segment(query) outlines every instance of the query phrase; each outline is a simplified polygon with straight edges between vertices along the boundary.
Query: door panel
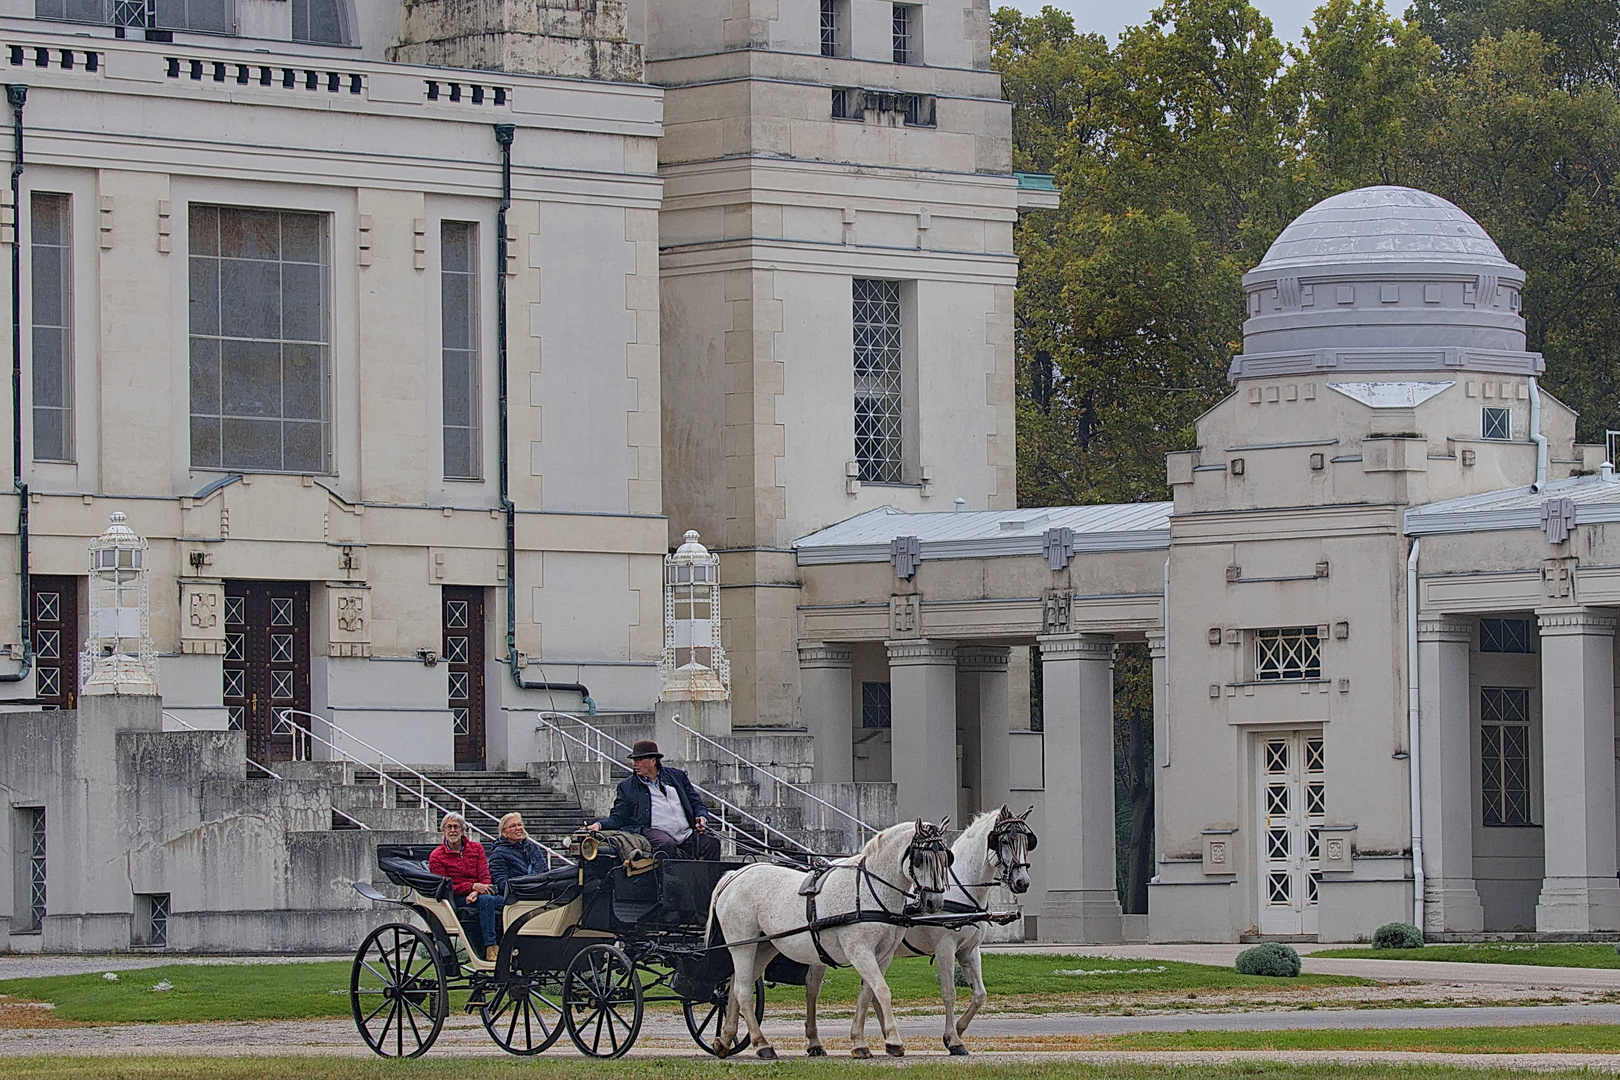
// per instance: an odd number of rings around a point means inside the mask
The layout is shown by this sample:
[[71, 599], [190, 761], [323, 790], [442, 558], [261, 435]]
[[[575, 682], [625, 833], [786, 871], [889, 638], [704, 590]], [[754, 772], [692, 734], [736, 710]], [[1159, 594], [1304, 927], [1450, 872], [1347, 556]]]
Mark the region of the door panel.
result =
[[230, 582], [225, 585], [226, 651], [223, 670], [222, 701], [227, 710], [231, 729], [248, 732], [248, 756], [259, 762], [293, 758], [295, 729], [308, 730], [308, 717], [289, 716], [289, 724], [277, 724], [276, 709], [308, 710], [310, 705], [309, 588], [305, 582]]
[[35, 697], [44, 709], [72, 709], [76, 707], [79, 675], [78, 596], [81, 578], [37, 575], [29, 579], [33, 607], [31, 614], [31, 643], [35, 661]]
[[483, 769], [485, 760], [485, 645], [484, 590], [480, 588], [444, 586], [442, 603], [442, 654], [449, 668], [448, 704], [452, 712], [455, 736], [455, 761], [459, 768]]
[[1259, 765], [1258, 770], [1260, 930], [1263, 934], [1307, 935], [1316, 933], [1320, 882], [1320, 830], [1325, 820], [1325, 781], [1323, 740], [1320, 731], [1296, 731], [1263, 736], [1258, 739]]

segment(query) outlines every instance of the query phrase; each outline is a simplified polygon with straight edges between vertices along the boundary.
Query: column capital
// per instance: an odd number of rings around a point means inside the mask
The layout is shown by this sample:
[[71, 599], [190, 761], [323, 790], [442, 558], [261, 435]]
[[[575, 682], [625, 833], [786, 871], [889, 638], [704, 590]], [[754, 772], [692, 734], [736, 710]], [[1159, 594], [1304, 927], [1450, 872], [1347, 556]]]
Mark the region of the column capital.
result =
[[1151, 659], [1158, 660], [1164, 659], [1167, 654], [1167, 631], [1164, 629], [1148, 630], [1145, 635]]
[[959, 646], [957, 650], [957, 671], [968, 673], [1005, 673], [1009, 665], [1010, 647], [971, 644]]
[[1114, 647], [1113, 637], [1104, 635], [1068, 634], [1064, 635], [1041, 635], [1036, 638], [1041, 650], [1042, 662], [1071, 660], [1086, 661], [1108, 661], [1112, 659]]
[[1471, 644], [1473, 632], [1472, 622], [1444, 614], [1420, 614], [1418, 619], [1417, 634], [1419, 642]]
[[852, 666], [853, 647], [847, 644], [835, 643], [807, 643], [799, 646], [799, 666], [801, 670], [824, 668], [848, 668]]
[[1583, 636], [1614, 637], [1617, 624], [1616, 618], [1591, 608], [1576, 607], [1572, 608], [1538, 609], [1536, 613], [1541, 636]]
[[885, 642], [890, 666], [937, 665], [956, 665], [957, 647], [955, 642], [920, 638], [907, 640], [893, 640]]

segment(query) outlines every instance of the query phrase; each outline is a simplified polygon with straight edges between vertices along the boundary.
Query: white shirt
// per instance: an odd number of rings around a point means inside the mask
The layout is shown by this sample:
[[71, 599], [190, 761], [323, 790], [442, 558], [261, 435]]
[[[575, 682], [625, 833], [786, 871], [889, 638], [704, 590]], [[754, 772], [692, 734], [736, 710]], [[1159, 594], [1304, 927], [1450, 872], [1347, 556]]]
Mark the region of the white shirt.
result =
[[651, 797], [651, 827], [664, 832], [678, 843], [684, 842], [693, 832], [674, 786], [660, 783], [656, 780], [641, 779]]

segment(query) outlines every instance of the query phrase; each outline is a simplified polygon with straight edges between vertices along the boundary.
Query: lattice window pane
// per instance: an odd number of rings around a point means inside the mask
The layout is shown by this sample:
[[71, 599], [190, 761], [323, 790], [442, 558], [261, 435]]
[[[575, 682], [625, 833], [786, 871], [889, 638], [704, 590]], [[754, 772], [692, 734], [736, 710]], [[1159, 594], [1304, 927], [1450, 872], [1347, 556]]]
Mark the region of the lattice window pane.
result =
[[477, 479], [481, 474], [480, 433], [481, 401], [477, 224], [444, 220], [441, 224], [441, 298], [442, 388], [444, 476], [450, 479]]
[[1288, 744], [1283, 741], [1267, 742], [1265, 749], [1266, 761], [1266, 772], [1271, 773], [1286, 773], [1288, 769]]
[[1269, 890], [1268, 895], [1269, 902], [1275, 904], [1290, 904], [1292, 900], [1292, 877], [1290, 873], [1284, 872], [1273, 872], [1268, 875]]
[[1306, 786], [1307, 814], [1314, 816], [1322, 816], [1325, 812], [1325, 802], [1324, 785], [1319, 783], [1313, 783]]
[[1256, 648], [1255, 677], [1260, 681], [1319, 679], [1321, 675], [1320, 644], [1316, 627], [1288, 628], [1256, 631], [1254, 636]]
[[891, 683], [863, 682], [862, 687], [862, 728], [878, 729], [891, 727], [892, 721]]
[[272, 698], [278, 700], [290, 700], [294, 698], [293, 687], [293, 673], [289, 671], [273, 671], [271, 675], [272, 679]]
[[1270, 829], [1267, 835], [1267, 858], [1274, 860], [1286, 860], [1290, 854], [1289, 830], [1285, 829]]
[[898, 282], [858, 279], [853, 281], [854, 385], [855, 453], [861, 482], [900, 483], [903, 479], [903, 352], [900, 287]]
[[60, 659], [60, 630], [36, 630], [35, 639], [36, 654], [39, 660], [55, 660]]
[[236, 731], [245, 730], [245, 709], [241, 706], [229, 706], [227, 709], [229, 730]]
[[293, 598], [272, 598], [271, 603], [272, 607], [271, 620], [271, 626], [294, 626], [293, 616], [294, 602]]
[[469, 675], [465, 672], [451, 672], [449, 676], [448, 694], [449, 700], [466, 700], [469, 695]]
[[469, 604], [465, 601], [456, 601], [446, 602], [446, 625], [453, 629], [463, 629], [468, 628], [469, 610]]
[[292, 634], [272, 634], [271, 639], [271, 663], [292, 663], [294, 658], [294, 652], [293, 648], [294, 638]]
[[468, 659], [468, 638], [464, 636], [450, 636], [445, 639], [445, 660], [450, 663], [466, 663]]
[[244, 684], [245, 676], [245, 670], [226, 668], [223, 673], [222, 688], [223, 696], [229, 698], [239, 698], [245, 696]]
[[1267, 787], [1267, 815], [1274, 817], [1286, 817], [1289, 812], [1289, 790], [1287, 784], [1274, 784]]
[[1480, 622], [1480, 652], [1492, 653], [1528, 654], [1533, 652], [1535, 637], [1530, 619], [1482, 618]]
[[1487, 407], [1482, 410], [1482, 438], [1489, 440], [1507, 440], [1511, 438], [1511, 412], [1508, 408]]
[[1524, 826], [1531, 824], [1531, 776], [1529, 710], [1529, 690], [1525, 688], [1488, 688], [1481, 689], [1481, 780], [1482, 820], [1485, 825]]
[[1320, 841], [1319, 830], [1310, 828], [1307, 832], [1307, 842], [1306, 849], [1307, 859], [1316, 860], [1320, 858]]
[[1523, 724], [1529, 722], [1529, 690], [1525, 688], [1494, 688], [1488, 687], [1481, 690], [1481, 719], [1488, 723], [1510, 723]]
[[44, 807], [27, 810], [32, 819], [29, 823], [30, 853], [29, 860], [29, 893], [32, 930], [40, 927], [47, 913], [46, 821]]
[[244, 657], [245, 635], [239, 632], [227, 632], [225, 636], [226, 649], [225, 659], [229, 661], [241, 661]]
[[34, 193], [31, 198], [30, 241], [31, 292], [33, 457], [37, 460], [68, 461], [73, 460], [73, 306], [70, 199], [62, 194]]
[[909, 64], [914, 62], [913, 53], [913, 27], [914, 7], [906, 4], [893, 4], [892, 27], [893, 62], [897, 64]]
[[61, 692], [61, 669], [54, 667], [41, 666], [36, 669], [36, 695], [42, 697], [58, 697]]
[[1314, 872], [1307, 875], [1306, 879], [1307, 887], [1307, 903], [1311, 905], [1316, 905], [1319, 900], [1319, 890], [1321, 879], [1319, 874]]
[[1305, 767], [1308, 772], [1324, 772], [1325, 765], [1324, 744], [1321, 739], [1310, 739], [1306, 741], [1306, 758]]
[[469, 709], [462, 707], [452, 708], [453, 718], [453, 734], [458, 735], [466, 735], [470, 733], [470, 714]]
[[225, 622], [226, 626], [237, 625], [243, 625], [245, 620], [244, 597], [227, 597], [225, 604]]
[[833, 57], [838, 55], [839, 34], [839, 0], [820, 0], [820, 51], [822, 56]]
[[60, 622], [60, 594], [56, 592], [41, 592], [35, 594], [36, 620], [40, 622]]

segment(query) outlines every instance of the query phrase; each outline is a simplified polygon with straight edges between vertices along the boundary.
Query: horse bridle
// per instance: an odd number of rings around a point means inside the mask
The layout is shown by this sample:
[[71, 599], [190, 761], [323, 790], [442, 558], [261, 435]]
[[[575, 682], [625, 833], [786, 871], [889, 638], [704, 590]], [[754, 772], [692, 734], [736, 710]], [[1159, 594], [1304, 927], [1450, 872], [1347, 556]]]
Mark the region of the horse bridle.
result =
[[[1000, 883], [1010, 888], [1012, 874], [1019, 869], [1029, 870], [1030, 864], [1026, 854], [1036, 849], [1038, 838], [1022, 816], [1009, 816], [996, 823], [988, 835], [987, 840], [1002, 868]], [[1017, 842], [1020, 835], [1026, 839], [1024, 847], [1025, 857], [1021, 859], [1016, 858], [1018, 846]]]
[[942, 855], [946, 874], [935, 874], [930, 877], [937, 883], [948, 875], [953, 878], [954, 853], [949, 844], [945, 832], [949, 817], [937, 825], [927, 822], [921, 822], [903, 856], [913, 888], [904, 892], [907, 899], [920, 901], [924, 894], [942, 895], [950, 886], [940, 883], [937, 888], [923, 885], [917, 867], [925, 860], [932, 860], [936, 868]]

